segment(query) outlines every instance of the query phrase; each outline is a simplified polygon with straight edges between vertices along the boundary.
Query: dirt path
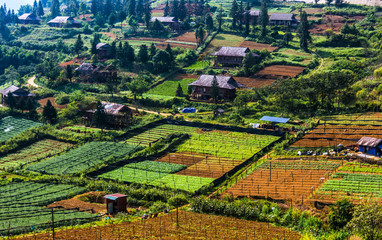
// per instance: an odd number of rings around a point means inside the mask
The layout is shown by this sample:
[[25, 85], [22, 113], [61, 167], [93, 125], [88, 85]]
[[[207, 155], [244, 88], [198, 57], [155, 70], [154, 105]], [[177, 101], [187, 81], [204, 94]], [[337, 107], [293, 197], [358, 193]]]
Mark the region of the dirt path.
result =
[[317, 54], [316, 55], [320, 57], [321, 62], [319, 66], [315, 71], [316, 71], [320, 70], [323, 65], [324, 61], [324, 59], [318, 54], [317, 50], [312, 51]]
[[35, 78], [36, 80], [36, 76], [32, 76], [29, 80], [28, 78], [28, 83], [29, 85], [37, 88], [40, 87], [40, 86], [35, 83], [34, 82]]

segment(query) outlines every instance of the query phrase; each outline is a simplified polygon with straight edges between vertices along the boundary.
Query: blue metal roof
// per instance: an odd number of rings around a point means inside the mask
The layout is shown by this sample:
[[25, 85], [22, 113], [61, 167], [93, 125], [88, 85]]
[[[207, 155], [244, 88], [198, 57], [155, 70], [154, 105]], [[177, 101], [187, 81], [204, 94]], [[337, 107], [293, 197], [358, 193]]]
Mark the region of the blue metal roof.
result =
[[118, 199], [118, 197], [110, 196], [105, 196], [105, 198], [110, 200], [114, 200], [114, 201]]
[[266, 121], [280, 123], [285, 123], [289, 121], [289, 118], [272, 117], [270, 117], [272, 116], [264, 116], [259, 120]]

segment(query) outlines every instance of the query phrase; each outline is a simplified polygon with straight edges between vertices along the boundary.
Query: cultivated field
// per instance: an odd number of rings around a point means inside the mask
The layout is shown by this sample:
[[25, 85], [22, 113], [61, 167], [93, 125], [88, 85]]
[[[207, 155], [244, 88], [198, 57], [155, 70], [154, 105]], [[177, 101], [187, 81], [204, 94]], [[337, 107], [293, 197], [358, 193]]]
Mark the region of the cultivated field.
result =
[[314, 34], [325, 34], [325, 31], [329, 29], [333, 30], [334, 32], [339, 33], [341, 29], [345, 23], [351, 24], [357, 21], [360, 21], [366, 17], [364, 16], [354, 16], [347, 18], [341, 16], [333, 15], [327, 15], [323, 16], [323, 24], [313, 24], [312, 28], [309, 31]]
[[[60, 185], [29, 182], [22, 182], [20, 183], [12, 183], [5, 185], [0, 185], [0, 236], [7, 235], [9, 230], [11, 234], [18, 233], [27, 232], [35, 230], [41, 230], [50, 226], [50, 222], [52, 217], [51, 209], [44, 208], [44, 206], [58, 200], [64, 199], [70, 194], [78, 194], [84, 192], [85, 188], [69, 185]], [[80, 218], [88, 219], [93, 217], [91, 213], [55, 209], [54, 212], [54, 217], [56, 222]], [[56, 227], [60, 226], [60, 224], [56, 223]]]
[[50, 97], [46, 98], [38, 100], [39, 105], [40, 103], [40, 108], [39, 112], [42, 112], [43, 107], [46, 105], [48, 100], [50, 100], [54, 108], [56, 108], [58, 110], [65, 109], [67, 105], [68, 104], [59, 105], [55, 103], [55, 101], [54, 97]]
[[[80, 239], [84, 240], [103, 239], [108, 239], [112, 240], [121, 239], [228, 239], [247, 239], [270, 240], [277, 239], [294, 240], [302, 238], [300, 234], [281, 227], [276, 227], [270, 224], [227, 217], [179, 211], [179, 226], [176, 226], [176, 214], [175, 212], [146, 220], [129, 223], [113, 224], [100, 227], [73, 229], [58, 231], [55, 236], [59, 239]], [[39, 239], [48, 239], [49, 233], [37, 235]], [[19, 240], [33, 240], [33, 236], [21, 238]]]
[[74, 145], [67, 143], [53, 140], [49, 139], [45, 139], [34, 143], [14, 153], [9, 154], [0, 158], [0, 169], [5, 169], [11, 167], [15, 167], [26, 164], [46, 158], [50, 157], [56, 154], [64, 151], [72, 147]]
[[188, 84], [196, 80], [196, 78], [185, 78], [175, 77], [175, 79], [169, 79], [151, 89], [146, 93], [148, 94], [152, 94], [170, 96], [175, 97], [176, 95], [176, 91], [179, 83], [181, 85], [183, 92], [184, 95], [187, 95], [188, 89]]
[[304, 71], [304, 67], [295, 66], [283, 65], [273, 65], [271, 66], [265, 67], [265, 68], [255, 73], [254, 76], [258, 78], [270, 78], [274, 79], [281, 78], [291, 78], [295, 77]]
[[277, 79], [261, 78], [256, 78], [238, 77], [234, 77], [235, 80], [246, 86], [244, 87], [251, 88], [258, 88], [272, 85], [276, 80]]
[[66, 153], [28, 166], [27, 169], [33, 171], [46, 173], [51, 174], [73, 174], [82, 172], [87, 170], [99, 164], [104, 163], [113, 159], [117, 158], [121, 158], [127, 156], [138, 149], [134, 145], [111, 142], [91, 142], [70, 151]]
[[32, 128], [42, 126], [42, 124], [37, 122], [36, 122], [26, 119], [10, 116], [8, 116], [1, 119], [0, 120], [0, 142], [4, 142], [20, 133]]
[[210, 44], [208, 48], [208, 49], [222, 47], [222, 46], [235, 47], [247, 47], [252, 50], [255, 49], [260, 51], [264, 49], [268, 50], [268, 52], [272, 52], [278, 49], [278, 47], [272, 47], [271, 45], [267, 44], [263, 44], [251, 41], [246, 41], [243, 37], [229, 34], [218, 34]]
[[242, 196], [249, 196], [264, 197], [288, 201], [292, 201], [294, 203], [300, 202], [309, 197], [330, 175], [340, 164], [335, 162], [325, 161], [284, 160], [274, 160], [272, 161], [267, 161], [262, 164], [252, 173], [244, 179], [238, 182], [232, 187], [225, 191], [223, 195], [227, 194], [232, 195], [235, 197]]

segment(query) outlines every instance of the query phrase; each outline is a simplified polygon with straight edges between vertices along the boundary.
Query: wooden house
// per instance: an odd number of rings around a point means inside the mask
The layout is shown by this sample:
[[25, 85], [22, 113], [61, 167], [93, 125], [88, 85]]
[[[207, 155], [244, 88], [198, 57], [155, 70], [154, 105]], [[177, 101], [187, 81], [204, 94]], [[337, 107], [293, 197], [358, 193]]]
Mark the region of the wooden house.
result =
[[116, 194], [112, 194], [104, 196], [105, 200], [106, 198], [106, 203], [107, 213], [110, 214], [115, 214], [119, 212], [126, 212], [127, 200], [127, 195], [120, 194], [118, 193], [114, 193]]
[[382, 153], [382, 139], [370, 137], [365, 137], [365, 136], [361, 138], [357, 143], [360, 152], [376, 156], [381, 157]]
[[16, 102], [19, 102], [22, 98], [26, 101], [30, 98], [34, 98], [35, 96], [35, 95], [23, 89], [13, 85], [11, 85], [11, 86], [0, 91], [1, 99], [1, 104], [4, 104], [6, 99], [9, 92], [12, 93], [13, 97], [15, 98]]
[[274, 13], [270, 16], [269, 20], [269, 24], [272, 25], [280, 25], [296, 27], [298, 25], [299, 21], [296, 19], [295, 18], [294, 14], [290, 13]]
[[[260, 15], [261, 11], [259, 10], [251, 10], [247, 11], [249, 12], [249, 23], [252, 25], [256, 25], [258, 23], [258, 19]], [[246, 11], [242, 17], [242, 21], [244, 22], [246, 21], [245, 17]]]
[[[232, 66], [234, 66], [241, 65], [246, 54], [250, 52], [250, 49], [245, 47], [221, 47], [218, 51], [210, 55], [215, 56], [216, 56], [215, 63], [215, 65]], [[254, 53], [251, 53], [256, 57], [258, 57], [258, 55]]]
[[219, 98], [229, 100], [233, 100], [236, 96], [236, 89], [245, 87], [240, 83], [234, 80], [234, 78], [230, 76], [223, 76], [205, 75], [201, 75], [197, 80], [187, 85], [191, 86], [191, 98], [198, 100], [208, 100], [212, 98], [210, 93], [213, 80], [215, 77], [218, 83], [219, 93]]
[[151, 22], [155, 22], [155, 20], [157, 20], [163, 24], [165, 26], [169, 26], [171, 30], [171, 31], [176, 32], [180, 31], [181, 28], [180, 23], [181, 22], [175, 21], [174, 22], [174, 17], [152, 17], [150, 21]]
[[41, 20], [40, 18], [33, 13], [26, 13], [24, 14], [19, 17], [18, 18], [21, 24], [40, 24]]
[[78, 75], [81, 79], [88, 80], [92, 79], [93, 72], [96, 67], [94, 64], [90, 63], [82, 63], [80, 66], [75, 69], [76, 74], [78, 74]]
[[103, 58], [109, 58], [111, 54], [111, 46], [109, 44], [105, 43], [98, 43], [96, 46], [97, 53], [98, 57]]
[[[131, 109], [125, 105], [121, 104], [105, 102], [101, 102], [107, 117], [106, 123], [116, 128], [121, 128], [130, 125], [133, 119], [133, 113]], [[85, 124], [93, 124], [93, 122], [92, 118], [96, 110], [97, 104], [98, 103], [94, 102], [88, 106], [84, 113], [83, 117], [82, 117], [85, 122]]]
[[51, 20], [47, 23], [50, 27], [81, 27], [81, 23], [80, 23], [72, 18], [73, 17], [65, 16], [59, 16]]
[[118, 74], [118, 69], [112, 65], [106, 65], [108, 66], [101, 65], [97, 66], [91, 63], [82, 63], [80, 66], [75, 69], [76, 74], [84, 81], [89, 82], [104, 82], [108, 79], [113, 78], [111, 79], [116, 79]]

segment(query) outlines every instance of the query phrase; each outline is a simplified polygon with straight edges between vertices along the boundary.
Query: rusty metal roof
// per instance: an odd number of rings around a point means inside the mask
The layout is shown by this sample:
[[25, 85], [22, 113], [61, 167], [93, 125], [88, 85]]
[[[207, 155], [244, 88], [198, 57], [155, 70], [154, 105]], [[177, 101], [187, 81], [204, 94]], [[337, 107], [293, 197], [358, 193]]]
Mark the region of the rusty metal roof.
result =
[[379, 145], [382, 141], [382, 139], [370, 137], [365, 137], [365, 136], [361, 138], [357, 143], [357, 145], [372, 147], [375, 147]]
[[120, 194], [118, 193], [114, 193], [116, 194], [112, 194], [104, 196], [104, 198], [112, 200], [115, 200], [119, 198], [127, 197], [127, 195]]

